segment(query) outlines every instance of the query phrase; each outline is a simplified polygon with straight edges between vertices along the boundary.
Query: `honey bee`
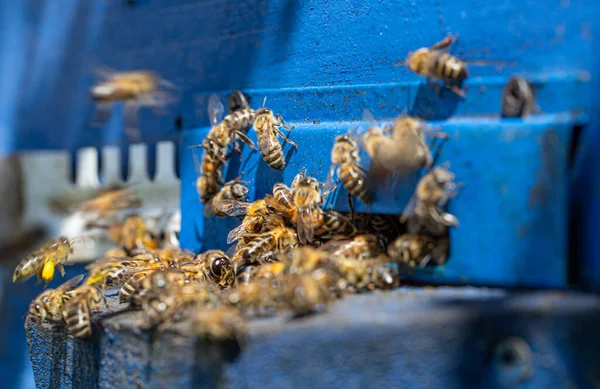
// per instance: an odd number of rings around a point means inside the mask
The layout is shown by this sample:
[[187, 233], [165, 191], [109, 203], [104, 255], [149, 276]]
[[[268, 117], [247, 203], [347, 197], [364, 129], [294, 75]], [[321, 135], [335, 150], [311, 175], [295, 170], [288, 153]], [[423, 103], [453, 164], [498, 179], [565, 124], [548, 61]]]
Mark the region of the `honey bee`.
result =
[[378, 238], [372, 234], [363, 234], [354, 236], [350, 239], [333, 239], [324, 244], [321, 249], [329, 253], [332, 258], [343, 257], [350, 257], [360, 259], [365, 259], [374, 257], [379, 254], [378, 243]]
[[317, 312], [323, 311], [330, 300], [330, 295], [326, 286], [310, 274], [299, 275], [297, 274], [289, 274], [284, 279], [284, 285], [283, 296], [284, 306], [291, 311], [294, 317], [302, 317]]
[[421, 48], [414, 52], [410, 52], [405, 62], [409, 69], [419, 75], [427, 77], [429, 79], [434, 79], [442, 81], [444, 85], [452, 89], [458, 96], [465, 97], [465, 92], [461, 88], [462, 83], [468, 78], [469, 74], [467, 64], [463, 61], [445, 52], [456, 39], [454, 36], [449, 36], [427, 48]]
[[370, 173], [377, 177], [393, 172], [403, 176], [422, 168], [431, 166], [433, 160], [431, 152], [425, 140], [425, 134], [436, 138], [447, 139], [447, 134], [428, 128], [426, 123], [421, 119], [403, 115], [396, 119], [391, 127], [381, 128], [374, 124], [374, 119], [368, 110], [364, 110], [364, 119], [373, 123], [369, 129], [362, 135], [362, 143], [371, 159]]
[[272, 204], [267, 203], [263, 198], [250, 203], [233, 200], [223, 200], [214, 204], [217, 209], [229, 216], [245, 216], [240, 225], [229, 232], [227, 239], [227, 243], [230, 244], [238, 239], [243, 235], [261, 233], [263, 225], [268, 215], [275, 213]]
[[142, 204], [141, 200], [135, 197], [131, 189], [128, 188], [114, 187], [101, 192], [92, 198], [85, 201], [77, 208], [83, 212], [96, 214], [99, 219], [104, 219], [113, 215], [119, 211], [128, 209], [139, 208]]
[[448, 227], [457, 227], [459, 222], [456, 216], [446, 212], [442, 209], [451, 198], [456, 196], [459, 185], [454, 182], [455, 175], [448, 170], [449, 164], [444, 164], [433, 168], [421, 178], [417, 185], [415, 193], [407, 205], [400, 220], [403, 223], [408, 221], [408, 230], [412, 233], [427, 233], [433, 236], [442, 236], [446, 234]]
[[198, 176], [196, 183], [196, 188], [202, 204], [206, 204], [210, 202], [213, 197], [218, 193], [223, 184], [222, 175], [222, 169], [223, 163], [217, 160], [214, 156], [207, 152], [205, 152], [202, 159], [202, 164], [198, 159], [195, 153], [192, 154], [195, 166]]
[[31, 302], [29, 309], [29, 315], [35, 317], [41, 321], [48, 319], [54, 321], [60, 321], [62, 318], [62, 310], [64, 303], [71, 298], [70, 293], [83, 278], [83, 274], [70, 279], [59, 286], [55, 289], [48, 289], [44, 291]]
[[13, 275], [13, 282], [24, 281], [36, 275], [38, 280], [36, 284], [43, 280], [46, 287], [53, 277], [57, 268], [63, 277], [65, 273], [64, 264], [73, 252], [73, 244], [76, 239], [70, 239], [63, 236], [48, 242], [21, 261], [16, 268]]
[[175, 85], [163, 79], [155, 72], [143, 70], [139, 71], [117, 72], [106, 69], [98, 69], [98, 72], [104, 80], [93, 86], [89, 90], [91, 98], [97, 105], [100, 113], [104, 116], [115, 102], [125, 102], [125, 122], [131, 135], [139, 139], [139, 134], [135, 128], [136, 116], [138, 107], [150, 107], [156, 110], [163, 108], [174, 101], [175, 97], [172, 92], [178, 88]]
[[224, 107], [217, 95], [213, 95], [209, 98], [208, 107], [209, 119], [211, 123], [212, 127], [203, 142], [201, 146], [204, 150], [201, 163], [198, 161], [197, 156], [193, 154], [195, 164], [198, 172], [197, 187], [201, 202], [206, 205], [218, 192], [223, 184], [222, 177], [222, 170], [227, 158], [227, 151], [230, 144], [233, 144], [234, 149], [239, 151], [239, 146], [236, 141], [239, 139], [253, 149], [257, 149], [245, 133], [254, 123], [255, 113], [252, 109], [244, 108], [233, 112], [225, 117], [221, 123], [220, 120], [224, 112]]
[[[392, 260], [411, 267], [417, 266], [422, 267], [426, 266], [434, 257], [436, 250], [435, 240], [429, 236], [421, 234], [414, 234], [408, 233], [400, 236], [391, 243], [388, 248], [388, 254]], [[436, 257], [436, 265], [439, 262], [445, 262], [445, 258]]]
[[396, 216], [392, 215], [376, 214], [371, 215], [370, 224], [372, 230], [375, 234], [377, 236], [380, 248], [385, 251], [391, 241], [397, 237], [403, 232], [398, 220]]
[[272, 315], [281, 306], [281, 286], [277, 283], [272, 282], [266, 279], [251, 279], [249, 282], [240, 284], [235, 288], [228, 291], [225, 296], [224, 300], [228, 304], [239, 309], [247, 315], [264, 316]]
[[121, 286], [134, 274], [142, 270], [165, 270], [170, 268], [169, 264], [163, 261], [155, 262], [149, 262], [145, 260], [137, 259], [139, 260], [134, 259], [127, 261], [116, 262], [106, 274], [103, 281], [102, 288], [107, 289], [114, 287]]
[[183, 286], [186, 280], [185, 275], [182, 271], [174, 270], [149, 269], [138, 272], [131, 276], [119, 291], [119, 298], [120, 302], [125, 302], [129, 301], [132, 306], [140, 307], [144, 300], [163, 293], [167, 293], [172, 288]]
[[244, 318], [238, 310], [231, 307], [218, 307], [220, 308], [198, 310], [193, 317], [193, 327], [196, 334], [201, 340], [212, 342], [221, 342], [229, 340], [236, 340], [240, 344], [244, 343], [246, 331], [246, 324]]
[[293, 128], [286, 126], [281, 114], [274, 115], [270, 109], [264, 107], [256, 110], [256, 118], [254, 124], [254, 128], [257, 134], [259, 151], [264, 161], [273, 169], [281, 171], [285, 166], [285, 160], [281, 144], [279, 143], [278, 136], [282, 138], [285, 142], [290, 143], [293, 147], [297, 148], [296, 144], [285, 136], [281, 131], [280, 128], [291, 130]]
[[298, 214], [297, 221], [298, 239], [300, 243], [305, 244], [312, 242], [314, 237], [315, 229], [315, 222], [321, 214], [321, 206], [324, 200], [321, 190], [321, 184], [313, 177], [306, 176], [300, 178], [297, 183], [294, 193], [294, 203], [297, 209]]
[[162, 329], [170, 325], [172, 321], [177, 320], [185, 307], [194, 307], [208, 309], [216, 307], [220, 305], [220, 297], [218, 293], [211, 284], [205, 283], [192, 283], [181, 286], [175, 285], [164, 290], [158, 293], [151, 289], [148, 292], [142, 299], [141, 305], [144, 316], [144, 322], [149, 328], [156, 327]]
[[225, 288], [233, 286], [235, 282], [235, 276], [230, 259], [227, 257], [226, 253], [220, 250], [209, 250], [197, 256], [196, 263], [198, 263], [206, 276], [216, 284], [222, 288]]
[[324, 211], [319, 208], [313, 214], [314, 218], [312, 222], [314, 227], [314, 233], [324, 239], [329, 239], [335, 236], [343, 236], [347, 237], [356, 234], [356, 229], [350, 219], [347, 218], [337, 211], [330, 210]]
[[338, 282], [338, 289], [342, 290], [358, 292], [366, 289], [371, 290], [377, 288], [386, 289], [398, 286], [398, 277], [397, 272], [388, 263], [390, 259], [385, 256], [371, 259], [363, 260], [352, 258], [337, 258], [335, 261], [339, 271], [342, 275]]
[[62, 312], [63, 317], [70, 333], [77, 338], [86, 338], [92, 335], [92, 325], [91, 320], [92, 312], [100, 310], [102, 306], [107, 307], [106, 300], [101, 290], [96, 287], [88, 285], [82, 285], [71, 291], [71, 299], [65, 303]]
[[211, 200], [210, 206], [205, 206], [204, 211], [204, 217], [211, 217], [215, 215], [220, 217], [227, 216], [227, 214], [220, 211], [214, 205], [215, 203], [219, 203], [224, 200], [230, 200], [243, 201], [245, 198], [249, 190], [246, 185], [249, 183], [241, 181], [241, 176], [224, 184], [224, 185], [219, 191]]
[[331, 159], [332, 165], [329, 174], [326, 185], [332, 185], [334, 175], [336, 167], [340, 181], [350, 196], [354, 196], [366, 203], [370, 203], [372, 195], [367, 186], [366, 172], [360, 165], [359, 147], [353, 137], [347, 134], [343, 134], [336, 137], [331, 154]]
[[260, 261], [263, 256], [275, 251], [280, 252], [284, 252], [294, 247], [297, 243], [296, 233], [293, 229], [285, 227], [279, 227], [255, 236], [245, 245], [238, 249], [231, 261], [235, 264], [236, 269], [243, 265]]

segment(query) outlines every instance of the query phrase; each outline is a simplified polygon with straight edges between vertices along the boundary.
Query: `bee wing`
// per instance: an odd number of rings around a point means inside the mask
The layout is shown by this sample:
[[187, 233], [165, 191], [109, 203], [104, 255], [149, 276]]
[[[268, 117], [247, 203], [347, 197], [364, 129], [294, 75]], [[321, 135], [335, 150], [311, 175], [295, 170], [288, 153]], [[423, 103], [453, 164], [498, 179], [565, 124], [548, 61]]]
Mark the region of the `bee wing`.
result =
[[246, 214], [251, 203], [230, 199], [224, 200], [219, 200], [213, 203], [214, 208], [220, 212], [224, 213], [229, 216], [241, 216]]
[[247, 220], [241, 224], [237, 227], [230, 231], [227, 237], [227, 243], [230, 244], [234, 242], [236, 240], [242, 235], [246, 233], [248, 225], [253, 224], [251, 223], [255, 222], [258, 217], [254, 217], [249, 220]]
[[334, 190], [337, 184], [335, 178], [336, 165], [332, 164], [329, 170], [328, 175], [323, 185], [322, 192], [325, 193], [329, 193]]
[[108, 265], [108, 264], [117, 263], [125, 261], [132, 259], [128, 257], [106, 257], [97, 260], [91, 263], [84, 268], [87, 270], [91, 270]]
[[364, 109], [363, 112], [363, 121], [368, 123], [368, 125], [377, 125], [377, 122], [370, 110], [366, 109]]
[[222, 120], [224, 112], [224, 106], [221, 101], [219, 96], [215, 94], [212, 94], [209, 99], [208, 104], [208, 115], [211, 126], [216, 126]]
[[305, 223], [311, 220], [312, 216], [312, 209], [310, 206], [309, 208], [300, 210], [299, 215], [297, 222], [297, 226], [298, 240], [304, 244], [312, 242], [314, 238], [314, 227], [313, 223]]
[[405, 223], [408, 219], [408, 217], [414, 214], [415, 208], [417, 203], [417, 199], [416, 195], [413, 195], [409, 200], [403, 211], [401, 216], [400, 216], [399, 220], [401, 223]]
[[116, 70], [107, 66], [103, 65], [97, 65], [93, 70], [93, 72], [94, 76], [103, 79], [109, 79], [113, 77], [117, 72]]
[[226, 253], [226, 256], [231, 259], [235, 254], [237, 250], [237, 244], [235, 244], [230, 247], [229, 248]]
[[76, 276], [68, 280], [56, 288], [55, 291], [61, 291], [69, 289], [77, 284], [83, 279], [85, 275], [81, 273], [81, 275]]

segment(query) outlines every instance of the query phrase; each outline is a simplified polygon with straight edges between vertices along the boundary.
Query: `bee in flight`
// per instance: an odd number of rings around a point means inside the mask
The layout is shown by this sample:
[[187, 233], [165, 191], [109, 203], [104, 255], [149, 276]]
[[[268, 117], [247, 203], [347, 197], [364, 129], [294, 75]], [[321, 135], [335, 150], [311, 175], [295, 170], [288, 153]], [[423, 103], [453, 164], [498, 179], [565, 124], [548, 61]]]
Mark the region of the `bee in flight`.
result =
[[465, 97], [465, 92], [461, 88], [463, 81], [468, 78], [469, 74], [466, 62], [459, 59], [446, 52], [452, 43], [456, 41], [456, 37], [450, 35], [429, 47], [423, 47], [414, 52], [410, 52], [405, 62], [409, 69], [419, 75], [432, 79], [438, 80], [443, 82], [445, 86], [451, 88], [458, 96]]
[[48, 242], [21, 261], [16, 268], [13, 275], [13, 282], [24, 281], [36, 275], [38, 279], [38, 283], [45, 280], [45, 287], [53, 278], [57, 268], [63, 277], [65, 273], [64, 266], [73, 252], [73, 245], [77, 239], [72, 239], [62, 236]]
[[273, 169], [281, 171], [285, 166], [285, 160], [281, 144], [279, 142], [278, 137], [281, 137], [285, 142], [290, 143], [293, 147], [297, 148], [296, 144], [285, 136], [281, 131], [280, 128], [291, 130], [293, 127], [288, 127], [280, 114], [274, 115], [271, 109], [263, 107], [256, 111], [256, 118], [254, 124], [254, 128], [257, 134], [259, 151], [264, 161]]
[[400, 219], [402, 223], [408, 222], [408, 230], [412, 233], [426, 233], [436, 237], [446, 235], [448, 227], [457, 227], [459, 222], [457, 217], [443, 210], [443, 208], [452, 197], [456, 196], [460, 185], [454, 182], [455, 175], [448, 170], [449, 164], [447, 163], [434, 167], [419, 180], [415, 193], [409, 201]]
[[114, 103], [123, 102], [125, 106], [124, 118], [127, 133], [133, 139], [138, 141], [141, 137], [137, 125], [137, 110], [141, 107], [150, 107], [157, 111], [176, 101], [173, 92], [178, 89], [175, 85], [161, 78], [157, 73], [145, 70], [121, 72], [117, 72], [113, 70], [103, 68], [96, 71], [103, 80], [89, 88], [90, 97], [97, 105], [102, 122]]
[[430, 129], [425, 121], [419, 118], [402, 115], [395, 120], [392, 126], [382, 128], [376, 125], [375, 119], [368, 110], [364, 110], [364, 120], [371, 123], [370, 127], [362, 136], [362, 144], [372, 160], [369, 172], [377, 178], [392, 173], [403, 176], [429, 166], [433, 163], [432, 153], [425, 139], [425, 135], [442, 139], [449, 138], [446, 133]]

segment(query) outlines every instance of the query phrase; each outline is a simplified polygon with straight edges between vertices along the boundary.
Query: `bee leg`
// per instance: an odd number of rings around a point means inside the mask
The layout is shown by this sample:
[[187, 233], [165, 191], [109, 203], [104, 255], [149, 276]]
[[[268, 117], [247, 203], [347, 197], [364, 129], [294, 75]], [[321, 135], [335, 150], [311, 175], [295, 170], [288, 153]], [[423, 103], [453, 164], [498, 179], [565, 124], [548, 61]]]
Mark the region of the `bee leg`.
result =
[[[275, 131], [277, 135], [281, 137], [285, 142], [290, 143], [293, 147], [297, 148], [297, 144], [289, 139], [276, 127], [275, 126]], [[281, 126], [279, 127], [285, 128], [290, 130], [293, 128], [290, 128]]]
[[96, 128], [101, 127], [104, 125], [111, 113], [113, 105], [110, 101], [107, 103], [97, 103], [94, 115], [94, 118], [91, 124], [91, 126]]
[[451, 87], [452, 91], [462, 98], [465, 98], [466, 96], [466, 95], [465, 91], [456, 85], [452, 85]]
[[65, 272], [64, 265], [61, 263], [57, 263], [56, 266], [60, 273], [63, 278], [65, 276]]
[[447, 49], [457, 40], [458, 36], [454, 36], [450, 34], [443, 39], [442, 40], [435, 43], [431, 46], [430, 47], [431, 50], [445, 50]]
[[354, 220], [355, 213], [354, 208], [353, 199], [349, 192], [347, 195], [348, 196], [347, 199], [351, 215], [351, 220]]
[[439, 97], [441, 93], [441, 89], [439, 85], [434, 81], [433, 80], [428, 78], [427, 81], [427, 82], [436, 92], [438, 97]]
[[240, 131], [236, 131], [236, 135], [237, 137], [251, 148], [254, 150], [258, 150], [257, 149], [253, 142], [249, 138], [247, 135]]

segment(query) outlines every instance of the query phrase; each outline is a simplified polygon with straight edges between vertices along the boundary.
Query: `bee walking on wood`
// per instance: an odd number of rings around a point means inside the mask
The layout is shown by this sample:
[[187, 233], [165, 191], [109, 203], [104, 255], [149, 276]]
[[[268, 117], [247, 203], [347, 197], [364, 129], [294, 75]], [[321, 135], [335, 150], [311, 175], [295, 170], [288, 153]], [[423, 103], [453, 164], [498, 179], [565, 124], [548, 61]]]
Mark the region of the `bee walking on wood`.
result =
[[48, 289], [44, 291], [31, 302], [29, 309], [29, 315], [37, 318], [42, 321], [48, 319], [55, 321], [60, 321], [62, 318], [62, 310], [64, 305], [71, 297], [71, 292], [82, 279], [83, 279], [84, 275], [79, 275], [67, 281], [55, 289]]
[[256, 119], [254, 123], [254, 128], [257, 134], [260, 153], [264, 161], [272, 168], [281, 171], [285, 166], [285, 160], [281, 144], [279, 143], [278, 136], [282, 138], [285, 142], [290, 143], [293, 147], [297, 148], [296, 144], [290, 140], [281, 132], [280, 128], [291, 130], [293, 128], [286, 125], [281, 115], [274, 115], [272, 111], [268, 108], [263, 107], [256, 111]]
[[240, 140], [253, 149], [257, 149], [245, 133], [253, 125], [256, 115], [252, 109], [246, 108], [233, 112], [225, 117], [222, 122], [220, 121], [224, 112], [224, 106], [217, 95], [213, 95], [209, 98], [208, 107], [208, 113], [210, 122], [212, 127], [200, 146], [193, 147], [202, 147], [204, 152], [200, 163], [194, 153], [194, 162], [198, 172], [197, 189], [202, 203], [206, 204], [212, 197], [218, 193], [222, 184], [222, 170], [227, 158], [229, 157], [228, 152], [229, 147], [232, 143], [235, 150], [239, 152], [239, 146], [236, 140]]
[[106, 115], [107, 111], [112, 108], [113, 103], [120, 102], [125, 103], [125, 121], [126, 129], [131, 138], [140, 140], [140, 135], [137, 126], [137, 111], [139, 107], [150, 107], [157, 111], [176, 101], [172, 91], [178, 89], [175, 85], [163, 79], [155, 72], [143, 70], [139, 71], [117, 72], [106, 69], [97, 69], [103, 80], [90, 88], [90, 96], [97, 105], [102, 120]]
[[371, 202], [372, 196], [367, 185], [367, 176], [366, 172], [360, 165], [359, 147], [355, 139], [351, 136], [347, 134], [343, 134], [336, 137], [331, 154], [332, 165], [326, 182], [326, 186], [333, 186], [333, 176], [337, 167], [338, 176], [349, 196], [349, 202], [351, 211], [353, 211], [351, 196], [357, 197], [366, 203]]
[[461, 88], [463, 81], [468, 78], [469, 74], [466, 62], [457, 58], [446, 52], [447, 50], [456, 39], [456, 37], [449, 36], [427, 48], [421, 48], [414, 52], [410, 52], [405, 62], [410, 70], [429, 79], [433, 79], [443, 81], [444, 85], [452, 89], [458, 96], [465, 97], [465, 92]]
[[82, 285], [72, 291], [72, 298], [66, 303], [62, 312], [69, 331], [75, 338], [86, 338], [92, 335], [92, 325], [91, 320], [92, 312], [100, 310], [102, 306], [107, 307], [106, 300], [101, 290], [96, 287], [88, 285]]

